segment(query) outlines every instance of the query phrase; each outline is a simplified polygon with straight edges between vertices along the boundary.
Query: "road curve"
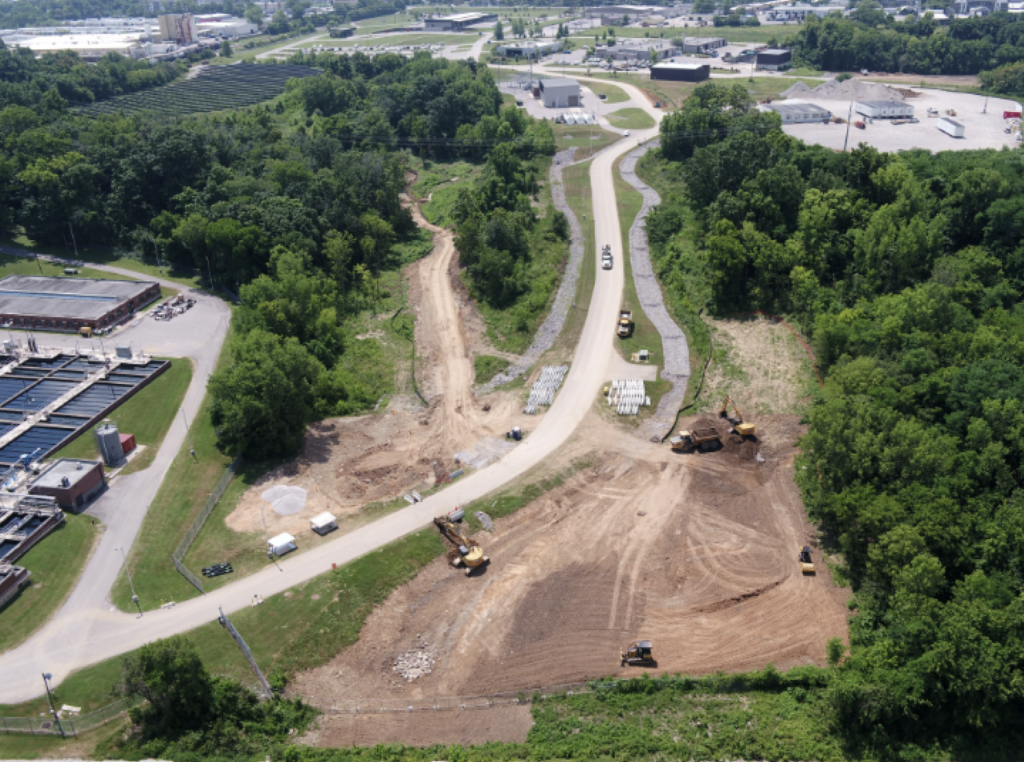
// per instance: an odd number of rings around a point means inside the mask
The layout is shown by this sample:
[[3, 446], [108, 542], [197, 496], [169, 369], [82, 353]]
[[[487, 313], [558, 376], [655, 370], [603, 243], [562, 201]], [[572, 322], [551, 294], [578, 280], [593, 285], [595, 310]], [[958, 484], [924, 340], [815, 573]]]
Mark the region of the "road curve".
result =
[[[51, 671], [57, 684], [75, 670], [138, 648], [149, 642], [196, 628], [216, 618], [219, 606], [229, 613], [248, 606], [254, 594], [272, 596], [331, 569], [332, 564], [345, 564], [429, 524], [433, 518], [505, 486], [554, 453], [565, 442], [594, 405], [614, 356], [613, 339], [624, 283], [622, 266], [606, 271], [599, 268], [584, 328], [561, 392], [537, 428], [516, 449], [492, 465], [470, 475], [429, 498], [293, 558], [284, 559], [258, 573], [167, 610], [149, 611], [142, 617], [118, 611], [104, 600], [115, 579], [107, 574], [89, 575], [89, 568], [78, 587], [90, 586], [89, 596], [73, 597], [47, 626], [24, 645], [0, 656], [0, 703], [18, 703], [38, 696], [38, 674]], [[597, 250], [607, 242], [618, 262], [623, 262], [622, 241], [613, 180], [613, 163], [640, 141], [657, 136], [657, 127], [637, 132], [594, 157], [590, 171]], [[632, 85], [618, 84], [645, 104], [647, 100]], [[103, 542], [96, 556], [112, 551], [109, 543]], [[662, 112], [647, 108], [657, 122]]]

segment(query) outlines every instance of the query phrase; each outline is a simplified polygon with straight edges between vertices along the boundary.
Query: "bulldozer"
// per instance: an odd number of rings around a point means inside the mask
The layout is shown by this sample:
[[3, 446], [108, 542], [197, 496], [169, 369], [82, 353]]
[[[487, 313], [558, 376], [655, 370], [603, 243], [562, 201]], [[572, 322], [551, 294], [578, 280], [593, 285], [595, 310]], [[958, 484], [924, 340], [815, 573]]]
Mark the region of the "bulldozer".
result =
[[467, 577], [473, 570], [489, 562], [489, 558], [485, 556], [479, 545], [461, 533], [456, 525], [446, 516], [434, 518], [434, 522], [441, 534], [453, 547], [449, 549], [447, 556], [452, 566], [457, 567], [464, 566]]
[[705, 452], [722, 447], [721, 434], [717, 428], [711, 427], [702, 429], [695, 429], [691, 431], [682, 431], [677, 435], [669, 440], [670, 447], [673, 451], [686, 453], [698, 449]]
[[647, 640], [639, 640], [632, 643], [624, 650], [620, 651], [621, 666], [631, 665], [648, 666], [656, 666], [657, 663], [653, 655], [653, 645], [651, 641]]
[[[726, 419], [733, 427], [737, 434], [744, 437], [753, 437], [756, 433], [756, 425], [744, 422], [743, 416], [737, 405], [727, 393], [719, 413], [720, 417]], [[732, 407], [733, 415], [729, 416], [729, 408]]]
[[804, 545], [799, 554], [799, 560], [802, 574], [816, 574], [814, 563], [812, 562], [810, 545]]

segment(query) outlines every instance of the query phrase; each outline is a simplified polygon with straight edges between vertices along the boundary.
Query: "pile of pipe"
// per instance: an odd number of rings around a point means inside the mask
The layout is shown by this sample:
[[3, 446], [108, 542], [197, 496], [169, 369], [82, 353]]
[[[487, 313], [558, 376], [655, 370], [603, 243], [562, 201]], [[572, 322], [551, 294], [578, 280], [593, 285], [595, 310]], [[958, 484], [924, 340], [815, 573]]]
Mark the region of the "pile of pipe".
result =
[[617, 379], [612, 381], [608, 396], [608, 404], [616, 407], [617, 415], [638, 415], [641, 406], [651, 406], [650, 398], [645, 394], [644, 379]]
[[561, 384], [568, 369], [567, 364], [557, 366], [545, 366], [537, 380], [533, 384], [524, 412], [531, 415], [536, 414], [540, 405], [551, 406], [557, 390]]

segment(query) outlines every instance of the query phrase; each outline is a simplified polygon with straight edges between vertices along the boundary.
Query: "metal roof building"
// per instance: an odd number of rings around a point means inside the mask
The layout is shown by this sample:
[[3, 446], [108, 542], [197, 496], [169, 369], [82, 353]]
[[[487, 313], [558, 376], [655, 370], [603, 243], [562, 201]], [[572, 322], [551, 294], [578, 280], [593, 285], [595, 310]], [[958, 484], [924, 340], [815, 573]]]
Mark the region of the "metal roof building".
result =
[[160, 287], [156, 282], [104, 280], [80, 278], [12, 275], [0, 280], [0, 324], [9, 327], [34, 328], [77, 332], [81, 327], [108, 328], [130, 317], [135, 311], [160, 297]]
[[545, 107], [553, 108], [564, 107], [578, 107], [580, 103], [580, 87], [576, 79], [566, 78], [553, 78], [549, 79], [540, 79], [539, 84], [539, 93]]
[[814, 104], [796, 101], [786, 101], [788, 102], [765, 104], [758, 107], [763, 112], [772, 111], [779, 114], [783, 124], [792, 124], [816, 122], [827, 122], [832, 116], [831, 112], [824, 108]]
[[650, 80], [663, 80], [697, 82], [708, 80], [710, 76], [710, 64], [676, 63], [663, 63], [654, 65], [650, 69]]
[[453, 31], [458, 32], [476, 24], [496, 21], [498, 17], [493, 13], [464, 13], [424, 19], [424, 31], [433, 32], [444, 32]]
[[854, 112], [870, 118], [889, 118], [912, 117], [914, 113], [913, 106], [902, 101], [890, 100], [878, 101], [865, 101], [855, 102], [853, 106]]

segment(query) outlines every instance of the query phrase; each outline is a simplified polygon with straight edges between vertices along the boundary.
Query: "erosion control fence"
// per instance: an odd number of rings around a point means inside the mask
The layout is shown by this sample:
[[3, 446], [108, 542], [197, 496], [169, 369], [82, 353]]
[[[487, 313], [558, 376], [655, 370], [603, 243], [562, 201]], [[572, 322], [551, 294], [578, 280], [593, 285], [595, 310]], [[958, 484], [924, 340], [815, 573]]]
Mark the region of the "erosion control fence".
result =
[[202, 580], [191, 572], [184, 564], [183, 560], [211, 513], [226, 489], [242, 461], [241, 456], [236, 456], [220, 479], [200, 512], [172, 555], [172, 560], [177, 571], [201, 593], [205, 595], [205, 591]]
[[62, 717], [58, 723], [51, 714], [34, 717], [0, 717], [0, 732], [11, 733], [26, 733], [36, 735], [61, 735], [61, 730], [67, 736], [76, 737], [80, 733], [93, 729], [121, 716], [130, 708], [139, 702], [138, 698], [124, 698], [80, 717]]

